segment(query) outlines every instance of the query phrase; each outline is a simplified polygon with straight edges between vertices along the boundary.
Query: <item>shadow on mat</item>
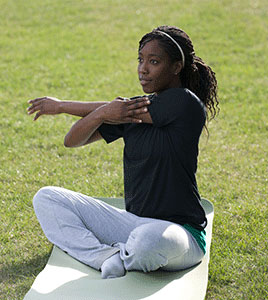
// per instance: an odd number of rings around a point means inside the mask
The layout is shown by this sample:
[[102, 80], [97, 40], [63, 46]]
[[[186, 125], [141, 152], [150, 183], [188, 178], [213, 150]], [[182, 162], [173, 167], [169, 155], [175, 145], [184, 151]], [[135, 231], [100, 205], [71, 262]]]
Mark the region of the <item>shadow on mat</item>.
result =
[[133, 300], [144, 299], [144, 298], [154, 294], [173, 281], [182, 277], [196, 267], [193, 267], [186, 270], [178, 272], [174, 272], [158, 271], [145, 274], [141, 272], [128, 272], [127, 276], [115, 279], [104, 280], [100, 278], [100, 273], [96, 271], [98, 274], [98, 279], [92, 279], [92, 277], [87, 276], [74, 280], [68, 282], [48, 293], [40, 293], [34, 290], [31, 291], [31, 299], [45, 300], [46, 299], [65, 299], [67, 300], [72, 299], [83, 300], [81, 299], [104, 300], [112, 299], [121, 300]]

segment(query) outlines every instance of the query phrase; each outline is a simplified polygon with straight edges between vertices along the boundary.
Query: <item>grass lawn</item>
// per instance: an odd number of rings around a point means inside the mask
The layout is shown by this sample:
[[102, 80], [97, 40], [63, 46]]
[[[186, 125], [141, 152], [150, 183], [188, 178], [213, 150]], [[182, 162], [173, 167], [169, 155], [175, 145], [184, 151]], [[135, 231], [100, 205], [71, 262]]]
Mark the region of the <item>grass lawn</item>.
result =
[[268, 4], [266, 0], [224, 0], [220, 1], [196, 0], [143, 1], [139, 0], [85, 0], [81, 1], [59, 0], [0, 0], [0, 189], [1, 224], [0, 231], [0, 300], [22, 299], [36, 276], [43, 269], [52, 246], [44, 236], [33, 212], [32, 197], [41, 186], [57, 185], [91, 195], [107, 197], [123, 196], [122, 157], [122, 140], [107, 146], [103, 141], [80, 149], [65, 149], [62, 138], [76, 118], [70, 116], [42, 117], [36, 123], [26, 114], [27, 100], [44, 95], [51, 95], [61, 99], [98, 100], [111, 100], [117, 96], [130, 96], [142, 93], [136, 74], [137, 44], [142, 35], [158, 25], [167, 24], [179, 26], [189, 34], [195, 46], [196, 53], [212, 66], [218, 77], [221, 112], [217, 118], [209, 124], [209, 139], [204, 132], [200, 145], [199, 167], [197, 176], [201, 195], [214, 203], [215, 214], [207, 300], [245, 299], [263, 300], [268, 298], [267, 191], [268, 106], [267, 98], [268, 86], [267, 69]]

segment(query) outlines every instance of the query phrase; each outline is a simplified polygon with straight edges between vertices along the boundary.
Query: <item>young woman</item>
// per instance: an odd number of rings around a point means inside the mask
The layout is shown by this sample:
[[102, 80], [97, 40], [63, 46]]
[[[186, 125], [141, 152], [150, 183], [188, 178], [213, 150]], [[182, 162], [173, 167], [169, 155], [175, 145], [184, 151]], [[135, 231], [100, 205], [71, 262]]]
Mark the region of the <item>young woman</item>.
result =
[[124, 182], [126, 210], [121, 210], [88, 196], [58, 187], [44, 187], [34, 196], [34, 209], [44, 232], [50, 241], [80, 261], [100, 271], [103, 278], [113, 278], [122, 276], [129, 270], [153, 271], [160, 268], [164, 270], [178, 270], [190, 267], [200, 262], [206, 252], [205, 229], [207, 222], [204, 211], [201, 205], [195, 175], [197, 168], [198, 144], [200, 135], [205, 124], [208, 110], [214, 118], [217, 108], [217, 83], [214, 72], [195, 54], [191, 40], [186, 33], [176, 27], [162, 26], [143, 36], [139, 44], [138, 59], [138, 76], [143, 90], [148, 96], [129, 98], [119, 97], [110, 102], [82, 102], [62, 101], [49, 97], [38, 98], [30, 101], [29, 114], [36, 113], [35, 121], [40, 115], [66, 113], [81, 117], [72, 127], [65, 137], [64, 143], [65, 147], [77, 147], [103, 139], [108, 143], [122, 137], [124, 141]]

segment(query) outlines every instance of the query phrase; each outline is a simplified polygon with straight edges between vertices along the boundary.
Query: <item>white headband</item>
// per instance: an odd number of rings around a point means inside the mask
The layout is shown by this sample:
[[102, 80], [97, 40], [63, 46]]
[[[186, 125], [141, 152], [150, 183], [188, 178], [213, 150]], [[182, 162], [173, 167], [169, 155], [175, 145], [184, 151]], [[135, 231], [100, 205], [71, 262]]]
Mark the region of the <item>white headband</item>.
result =
[[162, 31], [157, 30], [156, 32], [159, 32], [163, 34], [171, 40], [173, 41], [176, 46], [177, 46], [180, 51], [182, 58], [182, 62], [184, 68], [185, 62], [185, 57], [182, 49], [179, 44], [174, 40], [176, 39], [174, 39], [168, 34]]

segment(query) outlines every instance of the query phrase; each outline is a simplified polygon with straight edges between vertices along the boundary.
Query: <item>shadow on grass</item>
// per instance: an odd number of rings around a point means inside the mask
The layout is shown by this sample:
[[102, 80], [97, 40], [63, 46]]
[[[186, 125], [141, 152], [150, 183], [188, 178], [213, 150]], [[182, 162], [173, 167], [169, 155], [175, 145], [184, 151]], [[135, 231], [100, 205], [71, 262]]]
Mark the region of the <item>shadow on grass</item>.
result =
[[25, 280], [26, 278], [30, 279], [30, 278], [34, 279], [34, 277], [38, 275], [45, 266], [47, 262], [52, 251], [52, 247], [51, 249], [47, 254], [43, 255], [38, 255], [33, 258], [29, 260], [16, 262], [11, 262], [10, 264], [2, 265], [0, 269], [0, 278], [1, 286], [2, 284], [6, 286], [5, 282], [14, 283], [12, 284], [16, 283], [21, 280]]

